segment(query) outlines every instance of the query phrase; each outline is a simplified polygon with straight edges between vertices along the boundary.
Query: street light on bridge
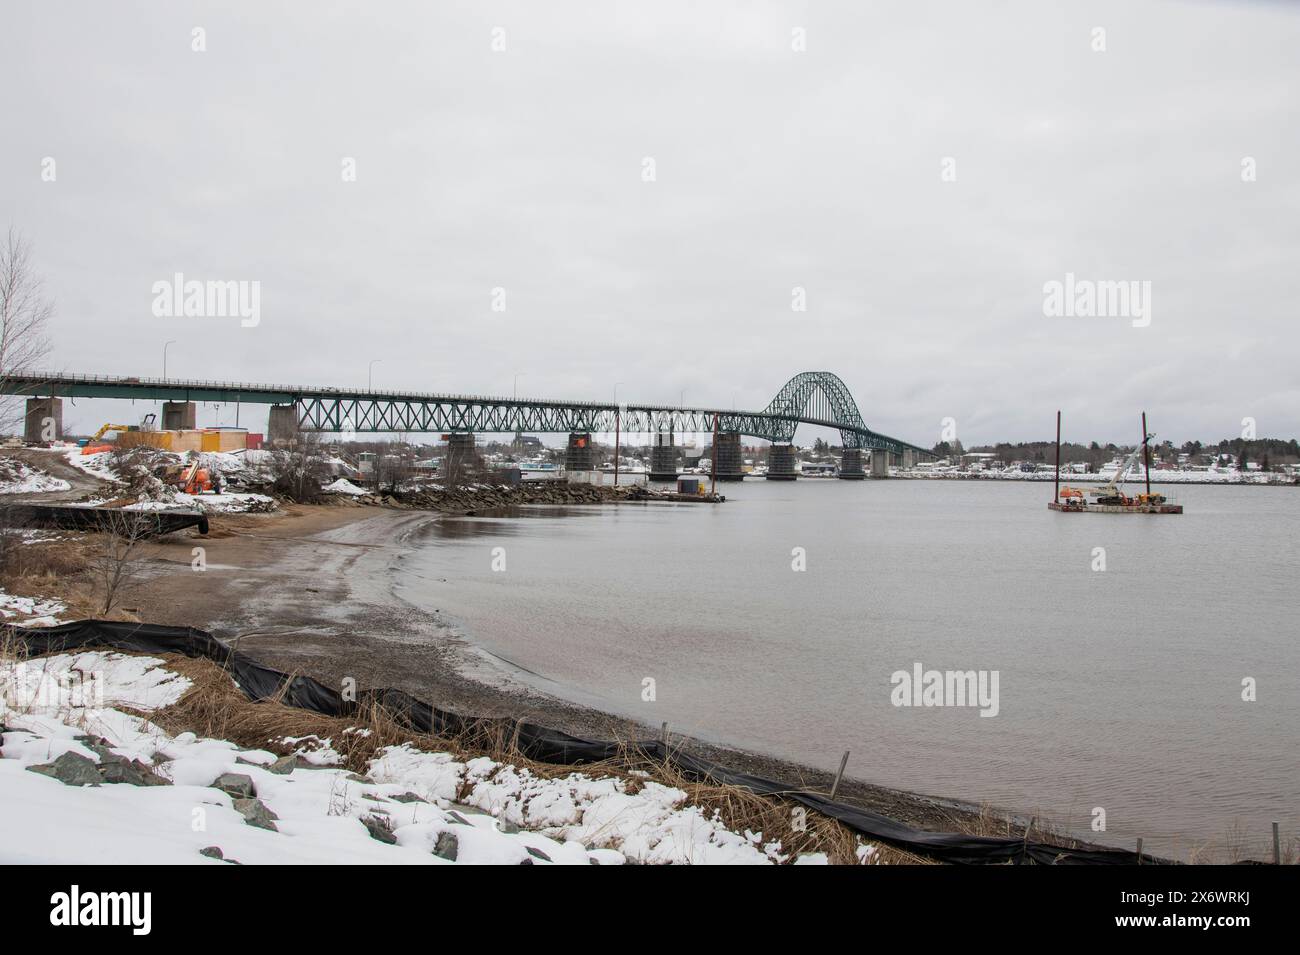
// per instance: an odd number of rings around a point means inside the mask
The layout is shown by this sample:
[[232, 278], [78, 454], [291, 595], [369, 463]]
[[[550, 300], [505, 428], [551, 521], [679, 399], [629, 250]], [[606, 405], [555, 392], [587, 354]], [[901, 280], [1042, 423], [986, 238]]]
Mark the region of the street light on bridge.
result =
[[368, 391], [373, 390], [373, 365], [377, 363], [381, 363], [382, 359], [372, 359], [368, 365]]

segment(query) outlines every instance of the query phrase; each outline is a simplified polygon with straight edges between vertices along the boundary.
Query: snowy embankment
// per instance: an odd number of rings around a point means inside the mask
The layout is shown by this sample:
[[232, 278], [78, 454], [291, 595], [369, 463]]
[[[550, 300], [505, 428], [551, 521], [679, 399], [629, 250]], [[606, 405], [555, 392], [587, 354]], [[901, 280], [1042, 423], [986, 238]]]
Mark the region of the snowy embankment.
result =
[[352, 483], [348, 479], [340, 477], [331, 483], [322, 487], [322, 493], [331, 494], [339, 494], [351, 496], [360, 496], [369, 495], [371, 492]]
[[51, 475], [20, 460], [5, 458], [0, 458], [0, 495], [62, 492], [70, 490], [71, 486], [69, 482]]
[[[282, 756], [188, 733], [171, 736], [140, 715], [179, 700], [191, 683], [152, 657], [94, 650], [0, 665], [0, 864], [101, 862], [167, 864], [278, 863], [503, 864], [737, 863], [766, 864], [787, 860], [779, 844], [765, 843], [760, 834], [731, 832], [715, 817], [688, 803], [685, 792], [653, 782], [573, 773], [550, 779], [484, 757], [462, 761], [451, 754], [422, 752], [407, 744], [380, 748], [362, 776], [334, 766], [341, 760], [328, 741], [309, 737], [279, 741], [295, 754]], [[806, 864], [826, 861], [817, 854], [795, 860]]]
[[[239, 492], [188, 494], [154, 480], [149, 482], [147, 494], [132, 504], [124, 505], [127, 510], [165, 510], [171, 508], [196, 508], [207, 512], [226, 513], [257, 512], [274, 510], [276, 506], [273, 498], [263, 494]], [[129, 476], [115, 471], [112, 452], [106, 451], [85, 455], [78, 447], [64, 450], [64, 455], [69, 464], [104, 481], [121, 484], [127, 482]], [[222, 477], [237, 475], [244, 469], [239, 455], [227, 453], [204, 452], [200, 456], [201, 464]], [[192, 451], [182, 455], [164, 451], [156, 451], [156, 461], [169, 461], [173, 463], [190, 463]], [[106, 498], [79, 502], [91, 507], [103, 504]]]
[[12, 595], [0, 590], [0, 617], [6, 623], [13, 623], [25, 626], [53, 626], [63, 622], [55, 616], [65, 611], [67, 606], [55, 599], [37, 598]]

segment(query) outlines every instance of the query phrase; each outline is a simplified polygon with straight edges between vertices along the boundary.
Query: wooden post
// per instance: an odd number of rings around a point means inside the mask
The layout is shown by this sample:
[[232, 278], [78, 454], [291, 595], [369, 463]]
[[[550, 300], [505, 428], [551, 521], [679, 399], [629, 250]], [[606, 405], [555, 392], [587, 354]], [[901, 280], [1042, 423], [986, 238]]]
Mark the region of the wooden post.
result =
[[1275, 820], [1272, 824], [1273, 847], [1274, 865], [1281, 865], [1280, 839], [1279, 830], [1279, 825]]
[[1061, 431], [1061, 413], [1058, 408], [1056, 427], [1056, 451], [1055, 476], [1054, 501], [1059, 502], [1060, 451]]
[[845, 751], [840, 762], [839, 767], [834, 779], [829, 798], [832, 800], [836, 799], [837, 792], [842, 780], [850, 753], [849, 751]]
[[1138, 858], [1137, 862], [1138, 866], [1142, 864], [1142, 859], [1143, 839], [1139, 837], [1137, 840], [1136, 849]]
[[663, 722], [661, 726], [661, 741], [665, 754], [665, 758], [667, 757], [669, 734], [667, 722]]

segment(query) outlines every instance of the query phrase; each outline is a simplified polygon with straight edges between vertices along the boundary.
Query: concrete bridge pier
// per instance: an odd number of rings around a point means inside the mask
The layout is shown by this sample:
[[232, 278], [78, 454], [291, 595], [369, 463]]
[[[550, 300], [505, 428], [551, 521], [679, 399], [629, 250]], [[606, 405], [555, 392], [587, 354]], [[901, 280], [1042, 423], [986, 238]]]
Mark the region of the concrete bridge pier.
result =
[[[164, 402], [162, 408], [162, 415], [161, 430], [194, 430], [196, 426], [196, 402]], [[295, 419], [293, 428], [295, 438], [297, 429]]]
[[797, 477], [794, 447], [789, 444], [772, 444], [769, 451], [767, 480], [794, 481]]
[[567, 471], [591, 471], [595, 470], [594, 453], [590, 432], [570, 432], [565, 457], [565, 467]]
[[467, 473], [481, 470], [481, 462], [478, 455], [475, 434], [471, 432], [454, 432], [447, 435], [447, 450], [443, 464], [440, 470], [445, 482], [455, 483], [461, 480]]
[[62, 437], [62, 399], [55, 397], [47, 398], [30, 398], [26, 400], [24, 428], [24, 442], [30, 444], [38, 444], [56, 440]]
[[717, 440], [712, 451], [712, 469], [718, 481], [742, 481], [744, 477], [741, 447], [741, 434], [737, 432], [722, 432], [717, 435]]
[[871, 475], [873, 479], [881, 479], [889, 477], [889, 452], [881, 450], [872, 451], [871, 460]]
[[915, 452], [909, 449], [903, 451], [902, 458], [902, 467], [906, 470], [912, 470], [915, 466]]
[[842, 453], [839, 478], [846, 480], [862, 480], [866, 478], [866, 474], [863, 468], [861, 449], [853, 448], [845, 448]]
[[677, 476], [676, 463], [676, 453], [673, 443], [673, 432], [657, 432], [651, 452], [649, 480], [658, 482], [663, 481], [675, 481]]
[[[287, 446], [297, 443], [299, 432], [295, 405], [274, 405], [269, 409], [268, 426], [268, 437], [272, 446]], [[164, 406], [164, 428], [168, 428], [167, 406]]]

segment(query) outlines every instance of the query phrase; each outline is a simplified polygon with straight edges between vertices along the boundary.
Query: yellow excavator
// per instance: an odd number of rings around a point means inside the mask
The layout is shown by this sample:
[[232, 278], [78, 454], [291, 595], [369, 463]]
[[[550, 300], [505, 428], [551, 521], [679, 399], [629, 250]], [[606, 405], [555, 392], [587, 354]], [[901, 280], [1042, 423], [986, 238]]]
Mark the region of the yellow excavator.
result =
[[144, 416], [140, 425], [129, 425], [106, 423], [90, 438], [83, 443], [81, 454], [86, 455], [111, 450], [112, 446], [100, 443], [100, 439], [109, 431], [125, 432], [138, 431], [152, 431], [156, 418], [156, 414], [151, 413]]

